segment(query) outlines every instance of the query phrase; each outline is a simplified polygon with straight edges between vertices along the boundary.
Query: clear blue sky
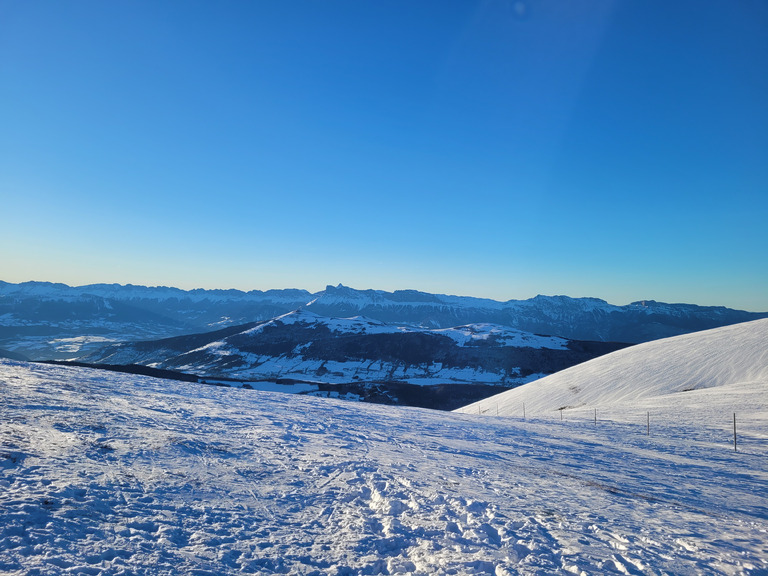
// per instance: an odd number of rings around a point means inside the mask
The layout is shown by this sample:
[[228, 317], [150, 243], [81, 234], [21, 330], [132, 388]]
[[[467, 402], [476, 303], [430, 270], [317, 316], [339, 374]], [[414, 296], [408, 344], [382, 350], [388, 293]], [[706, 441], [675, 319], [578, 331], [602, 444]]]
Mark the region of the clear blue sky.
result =
[[761, 0], [624, 1], [574, 0], [456, 0], [52, 1], [0, 0], [0, 280], [44, 280], [78, 284], [97, 282], [250, 289], [296, 287], [320, 291], [327, 283], [388, 290], [404, 288], [505, 299], [551, 294], [601, 297], [617, 305], [644, 298], [768, 311], [768, 3]]

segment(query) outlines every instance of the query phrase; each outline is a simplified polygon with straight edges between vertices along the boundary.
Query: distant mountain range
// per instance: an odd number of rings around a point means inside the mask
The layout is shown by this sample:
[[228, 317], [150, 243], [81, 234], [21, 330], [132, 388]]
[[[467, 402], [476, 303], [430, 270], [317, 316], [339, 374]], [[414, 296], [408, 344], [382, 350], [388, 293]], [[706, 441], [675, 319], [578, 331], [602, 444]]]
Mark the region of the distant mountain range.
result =
[[493, 324], [500, 327], [574, 340], [637, 343], [768, 317], [768, 313], [755, 313], [716, 307], [660, 303], [650, 300], [617, 307], [597, 298], [572, 298], [564, 296], [537, 296], [531, 299], [502, 302], [487, 299], [432, 294], [411, 290], [388, 292], [377, 290], [357, 290], [339, 285], [316, 293], [295, 289], [244, 292], [236, 290], [181, 290], [176, 288], [97, 284], [77, 287], [41, 282], [13, 284], [0, 281], [0, 348], [11, 354], [36, 359], [69, 359], [84, 356], [112, 343], [142, 340], [153, 340], [198, 333], [269, 320], [298, 309], [329, 318], [365, 317], [373, 321], [429, 329], [448, 328], [473, 324]]

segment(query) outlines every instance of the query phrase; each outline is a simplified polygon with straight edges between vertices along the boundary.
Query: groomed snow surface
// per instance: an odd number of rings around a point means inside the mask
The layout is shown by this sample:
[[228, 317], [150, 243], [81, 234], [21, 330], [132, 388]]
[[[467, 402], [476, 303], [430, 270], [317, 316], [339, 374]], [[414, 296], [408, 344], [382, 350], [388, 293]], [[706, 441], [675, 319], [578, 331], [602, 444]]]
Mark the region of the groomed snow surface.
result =
[[481, 416], [364, 404], [183, 383], [91, 370], [0, 361], [0, 574], [199, 575], [258, 574], [488, 574], [492, 575], [613, 574], [768, 574], [768, 447], [764, 428], [744, 431], [734, 453], [728, 423], [699, 421], [680, 410], [681, 427], [670, 423], [646, 437], [644, 425]]
[[737, 418], [755, 429], [768, 433], [768, 318], [636, 345], [592, 360], [464, 407], [460, 411], [470, 413], [490, 413], [509, 416], [522, 416], [524, 408], [527, 415], [559, 418], [559, 412], [565, 418], [594, 418], [594, 409], [599, 417], [628, 422], [652, 418], [655, 423], [684, 423], [717, 425], [718, 421], [727, 420], [736, 411]]

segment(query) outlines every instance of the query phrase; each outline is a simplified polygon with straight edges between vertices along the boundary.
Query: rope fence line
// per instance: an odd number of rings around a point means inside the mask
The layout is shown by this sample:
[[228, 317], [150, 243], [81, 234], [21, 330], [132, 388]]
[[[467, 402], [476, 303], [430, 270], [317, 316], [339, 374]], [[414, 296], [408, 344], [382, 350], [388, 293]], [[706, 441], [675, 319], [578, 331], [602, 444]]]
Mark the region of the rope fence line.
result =
[[[733, 450], [738, 453], [737, 412], [732, 412], [732, 428]], [[479, 403], [478, 406], [478, 415], [494, 414], [497, 418], [500, 415], [498, 402], [492, 407], [481, 410]], [[650, 437], [651, 411], [646, 409], [646, 436]], [[601, 421], [616, 424], [632, 424], [632, 421], [625, 421], [615, 420], [608, 418], [602, 418]], [[596, 407], [591, 410], [593, 416], [592, 420], [596, 428], [598, 424], [598, 411]], [[567, 408], [562, 408], [557, 410], [560, 414], [559, 421], [566, 423], [570, 421], [565, 419], [563, 415]], [[525, 403], [522, 403], [522, 420], [527, 421]], [[580, 414], [584, 412], [584, 407], [578, 408]], [[586, 419], [577, 417], [575, 420], [583, 421]], [[571, 412], [575, 415], [577, 413]]]

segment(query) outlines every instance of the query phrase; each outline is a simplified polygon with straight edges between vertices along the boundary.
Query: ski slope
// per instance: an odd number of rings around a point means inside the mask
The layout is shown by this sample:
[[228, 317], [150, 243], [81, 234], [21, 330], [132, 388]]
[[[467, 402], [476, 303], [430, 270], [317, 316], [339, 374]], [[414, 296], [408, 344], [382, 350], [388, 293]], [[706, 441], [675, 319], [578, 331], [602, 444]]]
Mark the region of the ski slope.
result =
[[768, 318], [636, 345], [611, 353], [467, 406], [459, 411], [470, 413], [489, 413], [515, 417], [525, 415], [553, 418], [567, 418], [594, 419], [596, 409], [598, 418], [647, 424], [648, 417], [658, 424], [690, 423], [696, 426], [726, 422], [735, 412], [740, 425], [747, 426], [756, 433], [768, 434]]
[[728, 426], [712, 427], [700, 420], [682, 430], [672, 426], [647, 437], [636, 425], [479, 416], [338, 401], [184, 383], [86, 369], [30, 364], [2, 359], [0, 363], [0, 573], [10, 575], [87, 574], [101, 575], [376, 574], [446, 575], [451, 574], [525, 575], [590, 574], [766, 574], [768, 567], [768, 449], [765, 434], [743, 433], [738, 453], [731, 447]]

